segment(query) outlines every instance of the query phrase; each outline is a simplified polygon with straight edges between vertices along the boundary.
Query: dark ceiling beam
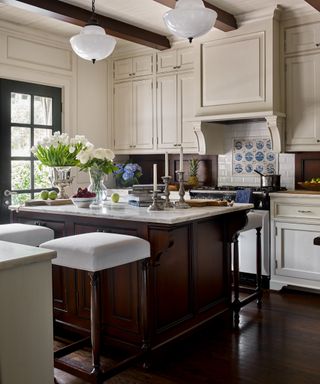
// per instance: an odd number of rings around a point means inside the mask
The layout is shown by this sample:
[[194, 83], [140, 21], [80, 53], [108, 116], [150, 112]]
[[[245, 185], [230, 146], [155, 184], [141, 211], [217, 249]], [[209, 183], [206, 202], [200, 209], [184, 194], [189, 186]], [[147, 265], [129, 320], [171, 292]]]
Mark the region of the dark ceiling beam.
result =
[[[27, 10], [33, 12], [44, 15], [73, 24], [80, 26], [84, 26], [91, 16], [92, 12], [88, 10], [68, 4], [64, 2], [56, 0], [0, 0], [0, 3], [16, 6]], [[170, 48], [170, 42], [166, 37], [158, 34], [102, 15], [97, 14], [99, 25], [103, 27], [109, 35], [160, 50], [162, 50]]]
[[[219, 29], [225, 32], [231, 31], [237, 29], [237, 23], [235, 17], [231, 14], [205, 1], [204, 2], [205, 7], [213, 10], [217, 12], [217, 19], [215, 24], [215, 28]], [[166, 6], [170, 8], [174, 8], [176, 3], [176, 0], [153, 0], [155, 1]], [[318, 3], [320, 2], [318, 1], [314, 1]]]
[[305, 0], [305, 1], [317, 10], [320, 11], [320, 0]]

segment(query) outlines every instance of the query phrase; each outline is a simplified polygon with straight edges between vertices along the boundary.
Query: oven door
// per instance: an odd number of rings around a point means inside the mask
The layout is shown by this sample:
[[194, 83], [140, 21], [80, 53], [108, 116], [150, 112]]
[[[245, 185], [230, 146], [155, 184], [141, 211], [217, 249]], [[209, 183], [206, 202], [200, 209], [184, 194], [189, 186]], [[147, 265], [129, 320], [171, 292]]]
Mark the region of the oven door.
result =
[[[245, 273], [256, 274], [256, 229], [252, 229], [247, 231], [241, 232], [239, 238], [239, 271]], [[270, 239], [269, 230], [269, 211], [265, 210], [253, 210], [251, 211], [262, 216], [262, 223], [263, 223], [261, 232], [262, 254], [262, 275], [270, 277], [270, 252], [269, 237]]]

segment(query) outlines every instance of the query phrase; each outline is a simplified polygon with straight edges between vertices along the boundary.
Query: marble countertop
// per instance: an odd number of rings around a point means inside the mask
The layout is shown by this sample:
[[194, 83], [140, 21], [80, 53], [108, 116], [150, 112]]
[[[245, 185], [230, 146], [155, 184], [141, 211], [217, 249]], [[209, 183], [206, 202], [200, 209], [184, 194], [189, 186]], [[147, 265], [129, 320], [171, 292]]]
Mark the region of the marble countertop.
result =
[[6, 269], [10, 269], [24, 265], [33, 263], [42, 262], [46, 260], [50, 260], [56, 257], [56, 252], [51, 250], [19, 244], [4, 241], [0, 241], [0, 271]]
[[19, 206], [11, 206], [10, 209], [13, 210], [31, 212], [81, 216], [105, 218], [119, 220], [123, 220], [145, 222], [156, 223], [173, 224], [185, 222], [213, 216], [239, 211], [251, 209], [253, 208], [253, 204], [235, 204], [231, 207], [227, 207], [209, 206], [198, 208], [193, 207], [188, 209], [173, 209], [162, 211], [150, 212], [145, 208], [131, 206], [124, 202], [116, 203], [107, 202], [106, 206], [100, 209], [78, 208], [73, 205], [45, 206], [35, 206], [29, 207]]

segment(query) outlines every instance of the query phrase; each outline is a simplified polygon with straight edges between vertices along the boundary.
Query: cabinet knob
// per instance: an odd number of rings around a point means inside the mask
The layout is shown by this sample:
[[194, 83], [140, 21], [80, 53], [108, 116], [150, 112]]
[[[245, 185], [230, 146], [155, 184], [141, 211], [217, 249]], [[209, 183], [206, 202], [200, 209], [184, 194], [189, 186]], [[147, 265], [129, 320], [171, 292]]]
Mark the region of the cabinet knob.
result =
[[317, 139], [317, 143], [319, 143], [320, 141], [320, 139]]
[[316, 47], [320, 47], [320, 43], [316, 43]]

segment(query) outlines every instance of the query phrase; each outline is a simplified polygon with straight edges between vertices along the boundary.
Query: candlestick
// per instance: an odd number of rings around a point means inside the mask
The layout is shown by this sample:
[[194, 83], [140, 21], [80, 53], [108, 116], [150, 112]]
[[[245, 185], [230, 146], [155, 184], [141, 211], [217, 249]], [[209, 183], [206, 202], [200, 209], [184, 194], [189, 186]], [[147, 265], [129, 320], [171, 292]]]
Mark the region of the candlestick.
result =
[[157, 197], [160, 192], [159, 190], [154, 190], [153, 193], [152, 197], [153, 203], [149, 206], [147, 210], [148, 212], [157, 211], [161, 211], [164, 209], [163, 205], [163, 201]]
[[179, 171], [182, 172], [183, 170], [183, 148], [181, 145], [180, 150], [180, 157], [179, 161], [180, 159], [179, 163], [181, 164], [179, 164], [180, 168]]
[[164, 194], [165, 198], [164, 209], [170, 209], [174, 206], [172, 202], [170, 202], [169, 195], [170, 197], [169, 185], [171, 178], [170, 176], [163, 176], [162, 179], [165, 185]]
[[165, 152], [165, 177], [168, 177], [169, 175], [169, 165], [168, 156], [168, 152]]
[[179, 202], [178, 200], [175, 204], [175, 208], [178, 209], [186, 209], [191, 208], [190, 205], [185, 202], [184, 197], [185, 193], [184, 184], [184, 171], [176, 171], [177, 175], [178, 175], [179, 187], [179, 197], [180, 195]]
[[157, 189], [157, 164], [153, 164], [153, 191], [156, 191]]

